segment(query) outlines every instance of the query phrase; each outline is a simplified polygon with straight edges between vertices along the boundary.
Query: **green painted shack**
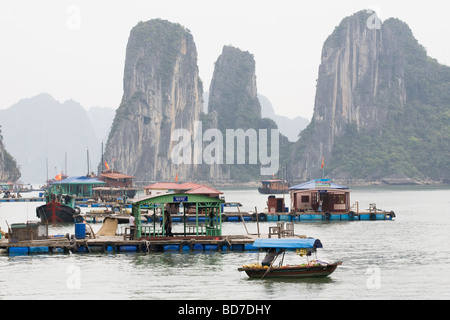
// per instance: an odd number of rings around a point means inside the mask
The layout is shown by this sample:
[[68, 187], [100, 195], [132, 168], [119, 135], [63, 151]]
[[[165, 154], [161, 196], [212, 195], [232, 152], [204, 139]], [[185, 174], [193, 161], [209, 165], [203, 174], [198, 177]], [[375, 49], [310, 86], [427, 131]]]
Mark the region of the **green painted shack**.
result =
[[[136, 238], [147, 237], [167, 237], [164, 226], [169, 213], [172, 219], [174, 216], [183, 217], [184, 224], [184, 228], [181, 236], [222, 236], [222, 230], [221, 206], [225, 203], [225, 200], [203, 194], [175, 193], [167, 194], [133, 200], [132, 203], [132, 213], [134, 214], [136, 223]], [[142, 225], [141, 218], [141, 209], [146, 209], [155, 216], [157, 211], [162, 212], [162, 224], [158, 223], [152, 218], [153, 222], [146, 225]], [[189, 217], [195, 219], [192, 224], [187, 222]]]

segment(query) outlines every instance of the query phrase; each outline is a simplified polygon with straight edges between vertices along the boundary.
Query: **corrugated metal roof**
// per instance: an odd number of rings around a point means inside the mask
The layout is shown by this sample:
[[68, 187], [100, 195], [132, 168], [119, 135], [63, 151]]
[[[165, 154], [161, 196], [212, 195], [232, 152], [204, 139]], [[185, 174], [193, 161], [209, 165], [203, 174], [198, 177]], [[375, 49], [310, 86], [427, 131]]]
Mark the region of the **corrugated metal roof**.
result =
[[201, 186], [195, 183], [189, 182], [185, 183], [184, 183], [178, 186], [180, 187], [176, 188], [179, 190], [189, 190], [200, 187]]
[[157, 189], [170, 190], [174, 190], [179, 188], [180, 184], [176, 183], [166, 182], [160, 182], [153, 184], [143, 188], [145, 189]]
[[190, 190], [185, 193], [189, 194], [222, 194], [224, 193], [215, 189], [205, 185], [202, 185], [198, 187]]
[[120, 173], [102, 173], [101, 176], [113, 179], [131, 179], [135, 177], [127, 175]]
[[173, 203], [177, 203], [181, 201], [175, 201], [174, 197], [175, 198], [184, 197], [188, 198], [182, 202], [191, 203], [202, 202], [211, 203], [224, 203], [225, 201], [221, 199], [207, 196], [208, 195], [198, 194], [174, 193], [160, 195], [154, 196], [150, 196], [134, 199], [129, 200], [133, 205], [156, 204]]

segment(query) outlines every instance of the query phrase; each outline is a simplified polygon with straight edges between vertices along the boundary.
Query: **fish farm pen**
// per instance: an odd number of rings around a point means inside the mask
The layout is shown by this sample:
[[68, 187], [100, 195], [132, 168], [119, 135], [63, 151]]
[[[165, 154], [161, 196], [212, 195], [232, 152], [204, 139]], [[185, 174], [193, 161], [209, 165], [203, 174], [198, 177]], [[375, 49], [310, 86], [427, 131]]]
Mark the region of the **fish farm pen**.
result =
[[[350, 205], [347, 187], [331, 184], [329, 189], [321, 190], [327, 187], [320, 180], [320, 190], [312, 189], [309, 184], [294, 187], [292, 209], [285, 207], [283, 199], [269, 196], [268, 203], [268, 212], [258, 213], [256, 207], [254, 212], [241, 212], [237, 204], [237, 212], [224, 212], [224, 208], [232, 206], [216, 193], [204, 192], [204, 188], [197, 192], [191, 191], [149, 196], [130, 200], [125, 204], [113, 204], [113, 210], [99, 210], [83, 214], [85, 223], [74, 222], [75, 234], [48, 236], [48, 222], [35, 223], [31, 222], [8, 225], [7, 237], [2, 236], [0, 240], [0, 251], [9, 255], [20, 254], [88, 253], [137, 252], [192, 252], [259, 251], [253, 244], [257, 238], [304, 238], [304, 235], [295, 235], [294, 226], [296, 222], [326, 222], [324, 223], [359, 221], [394, 220], [395, 213], [377, 209], [375, 204], [370, 204], [368, 211], [360, 211], [357, 201], [355, 212]], [[222, 228], [224, 222], [242, 222], [248, 235], [223, 235]], [[259, 222], [274, 222], [277, 226], [269, 226], [268, 235], [259, 234]], [[258, 234], [249, 234], [246, 225], [247, 220], [258, 224]], [[87, 202], [80, 203], [80, 207], [107, 207], [107, 204]], [[102, 223], [101, 229], [95, 234], [89, 223]], [[183, 224], [178, 226], [176, 232], [171, 231], [171, 223]], [[134, 217], [134, 228], [129, 228], [130, 216]], [[33, 200], [20, 198], [14, 201]], [[125, 232], [119, 230], [120, 223]]]
[[[10, 233], [7, 238], [0, 239], [0, 253], [12, 255], [53, 254], [65, 254], [72, 253], [76, 254], [105, 253], [119, 253], [132, 252], [136, 253], [153, 252], [229, 252], [260, 251], [252, 245], [257, 238], [306, 238], [306, 236], [294, 234], [294, 222], [276, 222], [276, 226], [269, 226], [269, 234], [226, 235], [207, 235], [204, 226], [197, 229], [202, 235], [191, 234], [186, 236], [182, 233], [175, 233], [173, 237], [162, 236], [162, 230], [159, 230], [154, 236], [144, 233], [147, 226], [143, 225], [143, 232], [140, 238], [134, 240], [130, 238], [129, 227], [121, 228], [126, 230], [122, 235], [99, 235], [101, 230], [95, 235], [91, 229], [89, 223], [82, 223], [74, 224], [75, 234], [47, 236], [49, 226], [41, 223], [14, 224], [10, 226]], [[111, 218], [110, 221], [115, 221], [114, 230], [119, 230], [117, 220]]]
[[[12, 255], [19, 254], [67, 253], [119, 252], [190, 251], [217, 251], [252, 250], [253, 236], [222, 236], [221, 206], [225, 201], [219, 198], [196, 194], [170, 194], [135, 200], [132, 204], [132, 213], [135, 217], [135, 228], [127, 227], [122, 235], [117, 235], [118, 219], [108, 219], [104, 221], [101, 229], [95, 234], [88, 223], [75, 223], [75, 235], [48, 236], [48, 223], [36, 223], [32, 222], [8, 225], [8, 239], [0, 239], [0, 250]], [[167, 228], [154, 221], [148, 224], [142, 223], [140, 211], [144, 210], [153, 210], [154, 216], [158, 210], [162, 213], [162, 225], [165, 226], [168, 221], [182, 210], [184, 218], [190, 212], [195, 212], [195, 223], [189, 225], [185, 223], [182, 233], [170, 234]]]
[[[241, 213], [222, 213], [221, 218], [222, 222], [258, 222], [277, 222], [281, 221], [288, 222], [318, 222], [331, 221], [335, 222], [340, 221], [363, 221], [386, 220], [393, 220], [395, 214], [388, 212], [386, 213], [368, 212], [356, 214], [357, 213], [314, 213], [310, 214], [274, 213], [257, 213], [243, 212]], [[83, 215], [88, 223], [102, 223], [103, 219], [111, 216], [123, 221], [123, 223], [128, 223], [129, 215], [125, 214], [120, 214], [116, 215], [100, 212], [92, 212]], [[196, 215], [175, 215], [171, 217], [173, 223], [196, 222]], [[163, 219], [160, 215], [142, 214], [142, 218], [148, 223], [155, 221], [159, 223]], [[205, 223], [206, 217], [199, 216], [197, 221]]]
[[[12, 255], [25, 254], [83, 253], [144, 252], [163, 252], [167, 251], [190, 252], [219, 251], [241, 251], [256, 250], [252, 245], [257, 235], [231, 235], [227, 236], [217, 235], [189, 235], [175, 234], [171, 237], [161, 236], [161, 229], [155, 237], [144, 234], [139, 238], [134, 239], [130, 235], [128, 226], [123, 235], [100, 235], [103, 228], [95, 234], [89, 224], [85, 223], [74, 224], [74, 234], [48, 236], [48, 224], [33, 222], [27, 223], [12, 224], [9, 228], [8, 238], [0, 238], [0, 252]], [[118, 224], [113, 218], [103, 225], [111, 224], [113, 228], [112, 234], [116, 233]]]

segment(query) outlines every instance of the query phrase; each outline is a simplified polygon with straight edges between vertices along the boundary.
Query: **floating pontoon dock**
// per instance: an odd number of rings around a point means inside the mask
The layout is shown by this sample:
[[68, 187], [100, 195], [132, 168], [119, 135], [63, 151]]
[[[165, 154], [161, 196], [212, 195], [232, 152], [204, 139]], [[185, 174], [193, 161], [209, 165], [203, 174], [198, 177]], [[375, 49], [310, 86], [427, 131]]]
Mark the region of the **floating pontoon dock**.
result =
[[70, 239], [66, 237], [57, 237], [40, 240], [21, 241], [14, 243], [10, 243], [7, 238], [0, 240], [0, 250], [11, 255], [24, 254], [45, 254], [70, 253], [99, 253], [142, 252], [199, 252], [228, 251], [255, 251], [259, 250], [252, 245], [255, 239], [255, 236], [249, 236], [231, 235], [233, 236], [209, 237], [165, 237], [147, 238], [136, 240], [130, 240], [126, 239], [122, 236], [101, 236], [94, 239]]

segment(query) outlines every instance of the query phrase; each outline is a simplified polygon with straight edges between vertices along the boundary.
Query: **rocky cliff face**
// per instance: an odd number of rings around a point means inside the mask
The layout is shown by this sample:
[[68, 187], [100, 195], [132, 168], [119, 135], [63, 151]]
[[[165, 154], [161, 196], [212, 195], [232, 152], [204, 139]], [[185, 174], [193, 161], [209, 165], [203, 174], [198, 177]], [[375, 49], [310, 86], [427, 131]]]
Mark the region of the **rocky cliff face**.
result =
[[[237, 48], [230, 46], [224, 46], [221, 54], [216, 61], [212, 80], [210, 86], [208, 104], [209, 114], [205, 123], [207, 128], [219, 129], [222, 135], [222, 142], [226, 137], [226, 129], [239, 129], [246, 130], [252, 128], [257, 130], [260, 126], [261, 112], [261, 107], [257, 96], [257, 92], [255, 68], [255, 61], [252, 55]], [[216, 181], [249, 180], [255, 175], [257, 169], [255, 165], [251, 166], [243, 164], [237, 165], [235, 160], [227, 164], [226, 157], [226, 141], [223, 144], [223, 154], [219, 164], [216, 163], [208, 168], [203, 169], [210, 172], [207, 174]]]
[[[247, 52], [231, 46], [224, 46], [222, 53], [216, 61], [214, 72], [209, 91], [207, 128], [213, 127], [220, 129], [225, 140], [227, 129], [235, 132], [240, 129], [246, 133], [248, 129], [256, 135], [259, 144], [262, 140], [258, 129], [267, 129], [269, 142], [271, 138], [271, 129], [278, 129], [276, 124], [272, 119], [262, 118], [261, 111], [261, 105], [258, 97], [256, 81], [256, 65], [253, 55]], [[248, 140], [243, 152], [236, 141], [235, 157], [233, 161], [225, 161], [225, 150], [228, 154], [228, 149], [224, 150], [224, 164], [220, 166], [214, 166], [214, 173], [210, 176], [218, 180], [256, 181], [260, 180], [260, 160], [256, 151], [251, 149]], [[244, 163], [239, 163], [236, 154], [240, 151], [246, 154]], [[287, 137], [281, 136], [281, 140], [284, 145], [289, 143]], [[224, 146], [231, 141], [227, 140]]]
[[217, 112], [219, 128], [222, 130], [240, 128], [244, 129], [253, 128], [257, 129], [260, 127], [261, 111], [261, 106], [257, 95], [257, 91], [255, 67], [255, 61], [253, 57], [250, 53], [231, 46], [224, 46], [222, 53], [216, 62], [213, 77], [211, 82], [208, 106], [210, 112]]
[[21, 175], [16, 163], [12, 156], [5, 150], [3, 143], [2, 132], [0, 126], [0, 182], [15, 182], [19, 179]]
[[174, 130], [182, 128], [192, 134], [194, 130], [194, 122], [198, 120], [202, 105], [203, 88], [198, 73], [196, 45], [189, 31], [177, 24], [158, 19], [140, 23], [131, 30], [127, 48], [124, 78], [124, 92], [122, 102], [116, 114], [105, 151], [105, 159], [110, 163], [115, 159], [114, 165], [116, 169], [136, 177], [138, 181], [173, 181], [177, 174], [181, 180], [189, 179], [193, 174], [192, 167], [177, 166], [171, 160], [171, 152], [176, 142], [171, 141], [171, 135]]
[[[389, 170], [386, 164], [378, 163], [379, 168], [354, 172], [342, 162], [349, 163], [350, 159], [343, 156], [352, 154], [353, 158], [363, 161], [363, 150], [356, 145], [346, 145], [346, 150], [338, 149], [344, 145], [343, 137], [362, 135], [372, 138], [384, 136], [385, 142], [395, 130], [399, 133], [403, 128], [400, 124], [404, 116], [413, 113], [412, 102], [417, 100], [413, 88], [420, 87], [420, 79], [415, 79], [419, 73], [414, 70], [425, 70], [428, 58], [423, 47], [418, 44], [407, 25], [396, 19], [390, 19], [382, 23], [372, 24], [373, 14], [361, 11], [343, 20], [326, 41], [323, 47], [322, 56], [318, 79], [313, 119], [308, 128], [302, 132], [301, 139], [296, 144], [292, 158], [295, 165], [296, 179], [303, 180], [322, 177], [321, 164], [324, 158], [326, 172], [334, 178], [382, 178], [387, 175], [400, 173], [399, 168]], [[372, 159], [379, 159], [383, 150], [382, 139], [374, 147], [379, 148], [378, 153], [374, 150], [370, 151]], [[383, 160], [391, 162], [399, 159], [391, 154]], [[354, 141], [363, 141], [360, 136]]]

